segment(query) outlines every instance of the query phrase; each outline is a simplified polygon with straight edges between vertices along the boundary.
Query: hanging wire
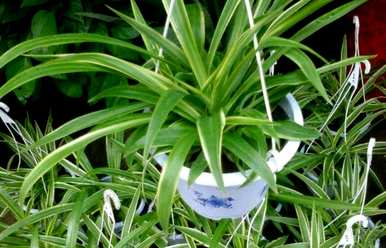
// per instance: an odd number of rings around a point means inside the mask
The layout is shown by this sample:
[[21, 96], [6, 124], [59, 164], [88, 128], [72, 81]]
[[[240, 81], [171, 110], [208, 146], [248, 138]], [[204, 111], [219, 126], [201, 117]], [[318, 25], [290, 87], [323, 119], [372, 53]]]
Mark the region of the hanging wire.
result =
[[[253, 42], [254, 48], [256, 51], [255, 56], [258, 69], [261, 86], [265, 107], [266, 113], [268, 118], [271, 122], [273, 121], [271, 108], [270, 105], [266, 84], [263, 66], [262, 65], [262, 61], [261, 54], [259, 50], [259, 45], [256, 34], [254, 34], [253, 38]], [[244, 0], [245, 5], [249, 23], [250, 28], [251, 30], [254, 26], [254, 20], [252, 12], [252, 9], [249, 0]], [[272, 150], [276, 150], [276, 142], [274, 138], [271, 138], [272, 144]]]

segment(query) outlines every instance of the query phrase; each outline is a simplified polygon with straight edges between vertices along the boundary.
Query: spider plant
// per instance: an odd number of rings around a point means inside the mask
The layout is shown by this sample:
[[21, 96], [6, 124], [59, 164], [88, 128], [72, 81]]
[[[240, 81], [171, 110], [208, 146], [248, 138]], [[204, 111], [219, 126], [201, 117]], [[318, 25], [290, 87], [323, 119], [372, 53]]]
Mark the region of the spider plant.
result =
[[[69, 34], [45, 36], [20, 43], [0, 56], [0, 68], [22, 54], [47, 61], [20, 72], [0, 87], [0, 98], [34, 79], [61, 74], [84, 72], [101, 72], [123, 75], [129, 79], [127, 85], [111, 88], [96, 95], [91, 101], [109, 97], [130, 99], [128, 104], [100, 110], [72, 120], [41, 138], [32, 148], [69, 136], [78, 131], [90, 128], [86, 133], [54, 149], [27, 172], [18, 193], [19, 204], [32, 201], [42, 179], [68, 156], [77, 153], [96, 140], [129, 129], [131, 134], [127, 140], [121, 137], [116, 143], [124, 146], [126, 155], [141, 152], [144, 165], [148, 163], [149, 157], [161, 149], [169, 152], [169, 159], [161, 174], [157, 188], [157, 209], [162, 226], [167, 227], [178, 180], [179, 171], [194, 151], [198, 151], [204, 166], [195, 169], [193, 178], [208, 168], [213, 175], [219, 187], [223, 187], [222, 170], [222, 155], [226, 156], [235, 163], [241, 164], [241, 170], [250, 169], [267, 182], [272, 189], [277, 190], [274, 176], [265, 161], [267, 150], [266, 137], [299, 140], [314, 139], [320, 134], [313, 129], [299, 126], [289, 121], [270, 121], [264, 112], [263, 96], [260, 82], [265, 79], [272, 108], [288, 93], [304, 85], [311, 85], [326, 102], [330, 100], [320, 78], [326, 73], [367, 58], [363, 57], [348, 58], [331, 64], [301, 42], [321, 28], [347, 13], [365, 1], [354, 0], [319, 15], [306, 24], [300, 21], [315, 14], [332, 1], [258, 1], [252, 3], [253, 25], [249, 26], [245, 13], [245, 6], [242, 1], [230, 0], [226, 2], [218, 19], [210, 19], [205, 9], [198, 3], [186, 4], [181, 0], [177, 0], [170, 15], [172, 31], [168, 37], [163, 36], [147, 24], [135, 2], [131, 1], [134, 17], [129, 17], [116, 10], [111, 10], [139, 32], [143, 40], [144, 48], [113, 38], [92, 34]], [[142, 64], [126, 61], [116, 56], [95, 52], [44, 55], [34, 54], [36, 48], [82, 42], [94, 42], [123, 47], [141, 54], [147, 60]], [[291, 72], [268, 77], [268, 68], [285, 57], [293, 62], [297, 69]], [[255, 61], [256, 52], [253, 41], [255, 34], [259, 43], [257, 49], [264, 61]], [[239, 151], [252, 151], [253, 159]], [[171, 2], [162, 1], [167, 13]], [[317, 68], [314, 63], [315, 58], [322, 65]], [[158, 54], [161, 47], [164, 55]], [[118, 163], [110, 161], [118, 167]], [[145, 165], [145, 173], [149, 173]]]

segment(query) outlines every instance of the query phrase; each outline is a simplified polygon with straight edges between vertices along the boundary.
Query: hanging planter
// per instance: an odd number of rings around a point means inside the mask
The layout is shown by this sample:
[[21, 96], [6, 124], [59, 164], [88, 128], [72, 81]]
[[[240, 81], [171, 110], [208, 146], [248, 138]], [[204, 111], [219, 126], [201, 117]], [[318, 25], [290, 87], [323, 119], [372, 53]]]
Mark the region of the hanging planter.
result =
[[[246, 178], [241, 172], [225, 173], [223, 175], [225, 190], [221, 190], [217, 185], [213, 175], [207, 172], [202, 173], [195, 181], [192, 185], [188, 185], [188, 178], [190, 174], [190, 168], [184, 166], [181, 171], [178, 186], [178, 191], [183, 200], [195, 211], [204, 217], [216, 220], [226, 218], [239, 218], [246, 214], [261, 203], [267, 191], [267, 184], [262, 178], [258, 177], [245, 185]], [[274, 173], [286, 165], [296, 153], [300, 144], [300, 141], [288, 141], [281, 150], [267, 160], [267, 164]], [[288, 94], [279, 105], [284, 111], [288, 115], [289, 119], [300, 125], [303, 125], [303, 116], [299, 105], [292, 95]], [[153, 157], [161, 167], [165, 166], [169, 156], [163, 153]]]

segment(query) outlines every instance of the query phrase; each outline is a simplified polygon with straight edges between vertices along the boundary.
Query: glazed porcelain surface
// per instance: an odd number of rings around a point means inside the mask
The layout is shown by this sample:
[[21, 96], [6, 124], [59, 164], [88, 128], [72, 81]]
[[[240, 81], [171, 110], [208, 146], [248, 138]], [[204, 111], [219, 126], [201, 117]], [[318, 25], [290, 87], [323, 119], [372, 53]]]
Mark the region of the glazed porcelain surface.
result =
[[[195, 211], [199, 214], [207, 218], [217, 220], [227, 218], [239, 218], [246, 214], [261, 203], [264, 197], [268, 187], [264, 180], [258, 177], [254, 180], [246, 185], [242, 186], [246, 179], [244, 175], [239, 172], [229, 173], [224, 173], [223, 175], [225, 190], [221, 191], [216, 185], [213, 174], [205, 172], [200, 175], [192, 185], [188, 185], [187, 181], [190, 171], [188, 167], [183, 167], [180, 174], [180, 178], [178, 186], [178, 191], [183, 200]], [[279, 171], [288, 163], [298, 150], [300, 142], [289, 140], [282, 149], [267, 161], [268, 165], [274, 173]], [[291, 94], [288, 94], [279, 106], [283, 109], [290, 119], [300, 125], [304, 124], [302, 112], [297, 102]], [[166, 154], [157, 154], [155, 157], [156, 162], [162, 166], [166, 164], [168, 157]]]

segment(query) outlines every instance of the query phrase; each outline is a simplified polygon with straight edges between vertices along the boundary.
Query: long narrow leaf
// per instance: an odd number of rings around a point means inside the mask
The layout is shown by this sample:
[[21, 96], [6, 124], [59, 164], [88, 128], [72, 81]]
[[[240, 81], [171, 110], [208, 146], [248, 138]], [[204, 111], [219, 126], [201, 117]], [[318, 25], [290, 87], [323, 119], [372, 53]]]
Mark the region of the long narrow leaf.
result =
[[219, 111], [210, 116], [204, 116], [200, 118], [197, 122], [197, 128], [200, 140], [201, 145], [205, 158], [217, 184], [220, 188], [224, 188], [224, 184], [222, 176], [222, 165], [221, 161], [222, 151], [222, 145], [223, 131], [225, 124], [225, 117], [223, 111]]
[[264, 157], [261, 156], [259, 152], [255, 150], [252, 146], [239, 135], [230, 133], [226, 133], [224, 136], [224, 146], [227, 150], [231, 151], [234, 155], [240, 159], [250, 168], [258, 174], [261, 178], [265, 180], [269, 187], [276, 191], [276, 185], [275, 178], [271, 170], [268, 166]]
[[166, 164], [162, 170], [161, 176], [158, 184], [157, 199], [156, 201], [158, 218], [160, 219], [160, 223], [163, 228], [167, 230], [169, 219], [170, 214], [172, 210], [173, 199], [177, 186], [179, 179], [179, 174], [181, 169], [192, 146], [195, 140], [191, 133], [187, 133], [179, 139], [173, 148], [171, 153]]
[[149, 123], [147, 131], [145, 140], [144, 153], [144, 160], [146, 160], [153, 143], [160, 130], [167, 119], [169, 114], [175, 107], [178, 103], [185, 95], [180, 91], [171, 90], [165, 92], [160, 98], [156, 105], [151, 117], [150, 123]]
[[112, 133], [122, 131], [126, 129], [147, 123], [149, 119], [148, 115], [143, 117], [131, 120], [94, 131], [84, 135], [60, 147], [48, 155], [37, 164], [25, 178], [22, 185], [20, 189], [19, 198], [20, 202], [23, 202], [28, 193], [36, 182], [38, 180], [42, 177], [52, 168], [60, 161], [72, 153], [78, 150], [84, 148], [88, 144], [96, 140], [97, 139]]

